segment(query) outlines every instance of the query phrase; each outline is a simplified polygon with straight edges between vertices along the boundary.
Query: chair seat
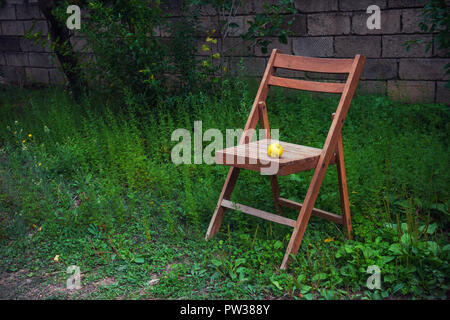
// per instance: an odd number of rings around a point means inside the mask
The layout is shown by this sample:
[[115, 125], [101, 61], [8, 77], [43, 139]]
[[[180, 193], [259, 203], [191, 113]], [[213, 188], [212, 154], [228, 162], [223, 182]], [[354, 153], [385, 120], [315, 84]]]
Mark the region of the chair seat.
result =
[[[271, 175], [286, 175], [315, 168], [319, 159], [322, 149], [273, 140], [265, 139], [239, 145], [234, 147], [230, 147], [216, 152], [215, 157], [216, 163], [236, 167], [243, 168]], [[278, 143], [282, 146], [283, 152], [280, 158], [275, 158], [269, 157], [267, 153], [268, 146], [273, 143]], [[335, 163], [335, 157], [331, 157], [330, 164]]]

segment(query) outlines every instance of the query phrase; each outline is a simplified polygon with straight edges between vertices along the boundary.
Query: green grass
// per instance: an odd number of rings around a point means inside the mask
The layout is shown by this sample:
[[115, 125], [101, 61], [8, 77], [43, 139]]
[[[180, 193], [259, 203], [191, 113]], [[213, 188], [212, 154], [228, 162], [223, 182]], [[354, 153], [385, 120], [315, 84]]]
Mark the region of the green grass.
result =
[[[244, 81], [232, 88], [226, 83], [221, 98], [199, 94], [186, 97], [171, 97], [157, 105], [142, 105], [129, 98], [125, 106], [117, 106], [96, 95], [77, 106], [59, 89], [27, 90], [6, 87], [0, 91], [0, 190], [0, 276], [16, 275], [18, 282], [29, 278], [46, 298], [170, 298], [233, 298], [345, 299], [350, 298], [445, 298], [448, 290], [449, 258], [448, 230], [449, 222], [448, 128], [449, 118], [448, 108], [441, 105], [399, 104], [384, 97], [356, 94], [343, 129], [345, 155], [355, 240], [346, 240], [341, 226], [312, 217], [299, 252], [287, 271], [278, 270], [292, 229], [236, 212], [227, 212], [221, 231], [216, 238], [206, 243], [203, 239], [228, 169], [217, 165], [173, 165], [170, 160], [171, 149], [177, 142], [171, 142], [171, 133], [178, 128], [192, 130], [194, 121], [202, 119], [204, 131], [210, 128], [243, 128], [255, 93]], [[338, 100], [334, 97], [299, 94], [280, 90], [269, 96], [268, 105], [271, 128], [280, 128], [280, 140], [322, 148]], [[269, 179], [254, 172], [242, 172], [232, 199], [264, 210], [273, 211]], [[280, 178], [281, 196], [302, 202], [313, 172], [306, 172]], [[332, 166], [325, 178], [316, 206], [334, 212], [340, 212], [336, 172]], [[78, 292], [48, 291], [52, 287], [64, 288], [69, 264], [81, 268], [83, 289]], [[367, 269], [371, 264], [381, 267], [382, 290], [370, 290], [366, 287]], [[285, 216], [296, 218], [297, 212], [283, 208]], [[20, 295], [11, 286], [9, 298]], [[155, 278], [160, 280], [155, 286], [147, 283]]]

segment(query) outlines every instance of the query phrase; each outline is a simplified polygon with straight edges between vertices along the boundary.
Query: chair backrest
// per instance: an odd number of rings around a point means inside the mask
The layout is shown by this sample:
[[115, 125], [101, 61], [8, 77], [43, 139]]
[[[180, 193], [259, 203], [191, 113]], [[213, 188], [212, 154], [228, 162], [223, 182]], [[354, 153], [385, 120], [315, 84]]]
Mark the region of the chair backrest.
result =
[[[323, 147], [323, 160], [328, 162], [334, 149], [344, 121], [359, 80], [365, 61], [365, 57], [357, 54], [354, 59], [341, 59], [319, 58], [296, 56], [283, 54], [277, 49], [273, 49], [257, 93], [240, 142], [243, 143], [251, 138], [251, 132], [247, 133], [248, 129], [254, 129], [259, 119], [258, 110], [258, 106], [261, 102], [265, 102], [269, 90], [269, 86], [277, 86], [295, 89], [310, 91], [341, 94], [341, 98], [336, 111], [326, 140]], [[276, 68], [286, 69], [300, 71], [324, 73], [349, 74], [345, 83], [320, 82], [294, 79], [275, 76]]]

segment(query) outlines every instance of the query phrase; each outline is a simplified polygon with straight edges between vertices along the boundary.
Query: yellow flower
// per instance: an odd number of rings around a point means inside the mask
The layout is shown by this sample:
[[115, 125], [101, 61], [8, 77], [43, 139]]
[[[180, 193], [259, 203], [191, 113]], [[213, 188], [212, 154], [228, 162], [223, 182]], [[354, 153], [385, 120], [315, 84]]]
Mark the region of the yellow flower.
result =
[[42, 231], [42, 227], [39, 227], [39, 231]]
[[32, 136], [31, 132], [29, 135], [28, 133], [28, 137], [32, 137]]
[[39, 161], [38, 166], [40, 167], [42, 165]]
[[213, 58], [218, 59], [220, 58], [220, 54], [218, 53], [216, 53], [212, 55]]
[[59, 260], [59, 255], [55, 255], [54, 259], [52, 259], [56, 262], [60, 261]]
[[203, 44], [202, 47], [202, 51], [209, 51], [210, 49], [207, 45]]
[[26, 142], [25, 138], [23, 141], [22, 139], [22, 143], [25, 143]]
[[326, 243], [334, 241], [334, 239], [332, 238], [328, 238], [324, 240], [324, 243]]
[[13, 133], [14, 135], [17, 134], [17, 131], [14, 131]]
[[154, 79], [154, 75], [152, 74], [150, 78], [151, 78], [152, 81]]

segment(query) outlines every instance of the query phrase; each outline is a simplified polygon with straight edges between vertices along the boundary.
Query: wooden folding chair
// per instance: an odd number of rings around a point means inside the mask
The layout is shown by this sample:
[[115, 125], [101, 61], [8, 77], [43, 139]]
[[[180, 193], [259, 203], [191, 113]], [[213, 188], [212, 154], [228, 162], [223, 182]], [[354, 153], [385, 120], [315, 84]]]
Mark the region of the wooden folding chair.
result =
[[[280, 268], [286, 270], [290, 254], [296, 254], [299, 248], [311, 214], [342, 224], [346, 230], [347, 236], [351, 239], [351, 220], [347, 187], [344, 160], [341, 130], [364, 65], [365, 57], [357, 54], [354, 59], [337, 59], [304, 57], [282, 54], [274, 48], [269, 60], [241, 138], [237, 146], [217, 151], [215, 157], [217, 163], [231, 166], [214, 212], [206, 236], [206, 240], [212, 237], [219, 231], [224, 215], [225, 209], [236, 209], [248, 214], [295, 228], [293, 232]], [[279, 141], [284, 150], [283, 154], [279, 159], [267, 157], [267, 146], [271, 141], [266, 105], [266, 99], [270, 86], [276, 86], [309, 91], [342, 94], [336, 111], [332, 118], [332, 122], [325, 142], [322, 149], [318, 149]], [[275, 207], [284, 206], [299, 210], [299, 217], [295, 220], [239, 204], [231, 202], [230, 197], [241, 168], [257, 171], [261, 171], [263, 167], [275, 163], [279, 167], [275, 174], [270, 175], [272, 191]], [[314, 208], [316, 199], [329, 164], [336, 164], [337, 168], [342, 212], [342, 216]], [[315, 170], [303, 204], [280, 197], [278, 185], [277, 175], [286, 175], [311, 169]], [[348, 74], [347, 82], [343, 83], [317, 82], [285, 78], [275, 76], [276, 68], [313, 72], [326, 73]], [[266, 139], [249, 142], [259, 119], [266, 134]]]

